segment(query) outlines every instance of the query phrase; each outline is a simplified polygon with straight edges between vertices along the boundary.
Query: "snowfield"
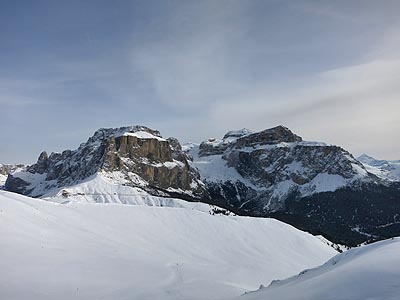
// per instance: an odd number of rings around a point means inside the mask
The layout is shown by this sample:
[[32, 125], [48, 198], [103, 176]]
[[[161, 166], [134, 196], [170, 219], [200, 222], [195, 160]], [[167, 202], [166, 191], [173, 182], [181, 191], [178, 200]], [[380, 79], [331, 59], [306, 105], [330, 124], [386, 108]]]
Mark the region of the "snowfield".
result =
[[285, 280], [273, 282], [270, 286], [248, 294], [246, 296], [237, 298], [243, 300], [269, 300], [273, 299], [286, 300], [385, 300], [396, 300], [400, 299], [400, 238], [394, 238], [394, 239], [383, 241], [362, 247], [349, 250], [332, 258], [325, 264], [317, 268], [303, 271], [300, 274]]
[[0, 299], [41, 299], [97, 299], [152, 299], [193, 299], [226, 299], [237, 297], [275, 279], [283, 279], [296, 274], [305, 269], [320, 265], [337, 253], [318, 238], [276, 220], [270, 219], [217, 215], [212, 215], [202, 208], [190, 203], [176, 207], [161, 207], [142, 205], [127, 205], [72, 202], [61, 204], [27, 197], [0, 190]]

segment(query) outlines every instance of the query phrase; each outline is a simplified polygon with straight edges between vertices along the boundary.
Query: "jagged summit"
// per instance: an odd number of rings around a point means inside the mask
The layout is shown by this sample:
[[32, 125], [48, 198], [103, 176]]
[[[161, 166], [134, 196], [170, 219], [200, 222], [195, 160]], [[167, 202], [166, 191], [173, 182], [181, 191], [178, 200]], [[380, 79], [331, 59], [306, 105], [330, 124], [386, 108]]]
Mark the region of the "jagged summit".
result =
[[286, 127], [280, 125], [275, 127], [263, 130], [264, 131], [254, 132], [245, 128], [227, 132], [222, 139], [217, 139], [213, 138], [203, 142], [200, 145], [200, 156], [214, 155], [221, 154], [229, 148], [241, 148], [275, 144], [282, 143], [302, 142], [302, 138], [294, 133]]
[[241, 128], [243, 129], [228, 131], [223, 137], [223, 139], [233, 138], [237, 138], [253, 133], [253, 131], [249, 129], [245, 128]]
[[289, 143], [294, 142], [301, 142], [302, 138], [294, 133], [286, 127], [280, 125], [273, 128], [268, 129], [258, 132], [246, 135], [241, 137], [237, 140], [236, 147], [240, 148], [241, 147], [249, 147], [257, 145], [275, 144], [285, 142]]
[[[108, 139], [112, 137], [118, 137], [123, 135], [127, 135], [132, 133], [139, 133], [138, 136], [142, 138], [162, 138], [162, 137], [159, 131], [150, 128], [142, 125], [135, 125], [131, 126], [127, 126], [115, 128], [101, 128], [95, 131], [92, 137], [88, 138], [88, 142], [94, 142], [103, 140]], [[142, 133], [149, 133], [147, 135]]]

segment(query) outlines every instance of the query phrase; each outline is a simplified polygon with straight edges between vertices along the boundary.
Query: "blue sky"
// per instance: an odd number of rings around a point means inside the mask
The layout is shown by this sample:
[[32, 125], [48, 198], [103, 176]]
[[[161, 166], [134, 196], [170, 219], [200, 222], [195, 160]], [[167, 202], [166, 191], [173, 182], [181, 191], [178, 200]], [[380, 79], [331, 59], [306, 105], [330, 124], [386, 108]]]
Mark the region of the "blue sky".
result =
[[75, 148], [98, 128], [142, 124], [160, 130], [164, 136], [176, 136], [183, 142], [199, 142], [210, 137], [219, 137], [229, 130], [245, 127], [255, 130], [261, 130], [280, 124], [287, 126], [307, 140], [317, 140], [340, 145], [357, 155], [365, 152], [379, 158], [400, 159], [400, 100], [400, 40], [400, 1], [142, 1], [6, 1], [0, 1], [0, 162], [33, 163], [42, 150], [53, 151]]

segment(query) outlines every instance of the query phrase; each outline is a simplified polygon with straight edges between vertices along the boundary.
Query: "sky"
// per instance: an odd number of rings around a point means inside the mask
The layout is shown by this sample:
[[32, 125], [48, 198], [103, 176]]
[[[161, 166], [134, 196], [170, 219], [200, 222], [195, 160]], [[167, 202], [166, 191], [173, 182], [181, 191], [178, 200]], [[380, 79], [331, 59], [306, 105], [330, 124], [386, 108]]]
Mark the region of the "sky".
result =
[[34, 163], [41, 151], [56, 152], [76, 148], [99, 128], [141, 124], [159, 130], [165, 137], [175, 136], [182, 142], [200, 142], [212, 137], [222, 137], [226, 131], [245, 127], [257, 131], [283, 124], [306, 140], [326, 142], [339, 145], [356, 155], [367, 153], [377, 158], [400, 159], [400, 8], [400, 1], [301, 1], [247, 0], [179, 1], [113, 1], [91, 0], [47, 1], [1, 0], [0, 8], [0, 163]]

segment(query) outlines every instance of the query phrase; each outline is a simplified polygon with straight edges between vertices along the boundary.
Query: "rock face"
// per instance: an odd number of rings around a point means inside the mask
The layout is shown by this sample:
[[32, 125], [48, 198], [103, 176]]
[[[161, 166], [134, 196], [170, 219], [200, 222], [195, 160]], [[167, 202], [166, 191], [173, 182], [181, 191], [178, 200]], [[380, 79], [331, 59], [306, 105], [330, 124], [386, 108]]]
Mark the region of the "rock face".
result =
[[24, 165], [20, 164], [0, 164], [0, 189], [3, 189], [7, 178], [9, 174], [24, 168]]
[[260, 132], [249, 134], [244, 135], [238, 138], [235, 144], [235, 148], [241, 148], [266, 145], [271, 145], [284, 142], [290, 143], [295, 142], [301, 142], [302, 138], [298, 136], [291, 132], [288, 128], [281, 126], [277, 126], [277, 127], [265, 130]]
[[[238, 135], [226, 134], [222, 140], [211, 139], [202, 143], [198, 146], [188, 148], [188, 152], [193, 157], [192, 166], [198, 169], [209, 195], [210, 203], [229, 209], [239, 214], [258, 216], [272, 216], [314, 233], [327, 235], [335, 242], [354, 245], [369, 239], [387, 237], [379, 233], [378, 227], [393, 223], [393, 218], [400, 213], [400, 190], [398, 186], [382, 179], [368, 171], [363, 164], [356, 159], [347, 151], [337, 146], [314, 142], [306, 142], [283, 125], [256, 133], [240, 130]], [[391, 234], [400, 234], [400, 219], [395, 222], [399, 226], [398, 230], [392, 229], [397, 227], [391, 225]], [[369, 205], [368, 209], [364, 209], [365, 202]]]
[[132, 186], [138, 186], [153, 194], [162, 194], [168, 196], [168, 193], [187, 195], [194, 198], [202, 196], [203, 191], [198, 183], [199, 179], [196, 171], [189, 166], [187, 155], [182, 152], [179, 142], [175, 139], [171, 138], [167, 140], [162, 138], [159, 132], [143, 126], [134, 126], [112, 129], [100, 129], [76, 150], [67, 150], [60, 153], [52, 153], [48, 156], [46, 152], [41, 153], [36, 164], [28, 167], [22, 172], [15, 173], [9, 176], [5, 186], [8, 190], [35, 197], [42, 196], [52, 189], [73, 185], [99, 172], [118, 173], [118, 177], [124, 179], [125, 184]]

